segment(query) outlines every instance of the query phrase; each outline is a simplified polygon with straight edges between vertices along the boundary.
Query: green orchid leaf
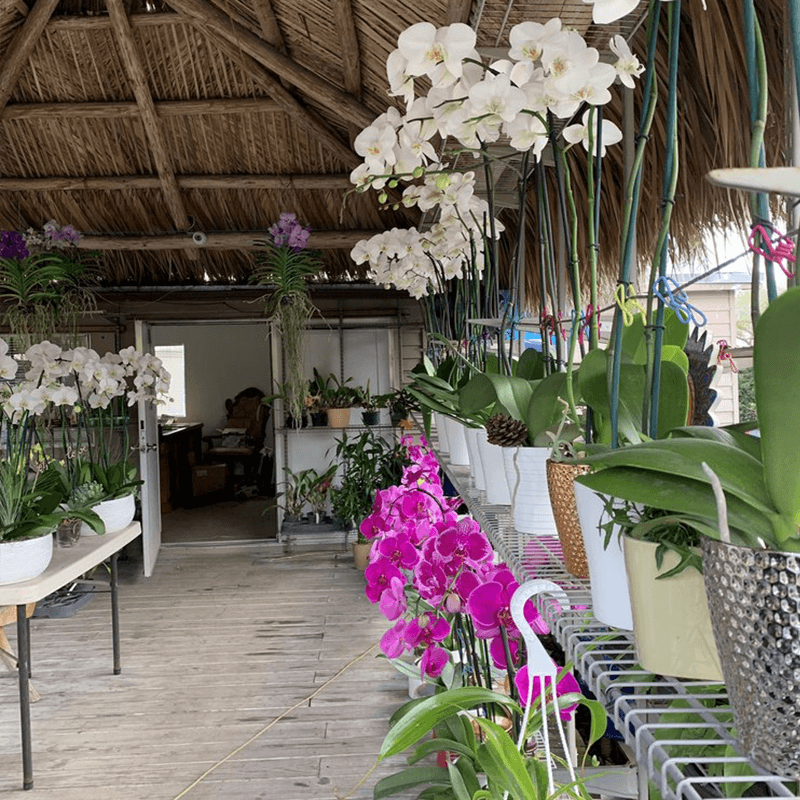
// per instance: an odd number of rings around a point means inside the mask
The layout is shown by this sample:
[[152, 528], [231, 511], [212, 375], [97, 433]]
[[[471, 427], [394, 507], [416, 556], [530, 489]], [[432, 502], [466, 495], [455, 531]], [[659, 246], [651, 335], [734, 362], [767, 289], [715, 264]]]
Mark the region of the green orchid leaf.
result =
[[418, 741], [432, 730], [443, 720], [459, 711], [473, 708], [488, 703], [497, 703], [519, 711], [519, 706], [504, 695], [479, 687], [464, 687], [457, 689], [449, 690], [428, 698], [404, 706], [393, 717], [393, 724], [382, 745], [380, 752], [381, 759], [400, 753]]
[[497, 402], [497, 393], [494, 385], [486, 373], [478, 372], [470, 378], [466, 385], [459, 392], [459, 408], [466, 413], [473, 413], [489, 407]]
[[484, 733], [485, 740], [478, 750], [480, 762], [491, 781], [506, 790], [513, 798], [536, 798], [536, 789], [526, 766], [526, 759], [519, 752], [506, 731], [499, 725], [487, 719], [477, 717], [476, 721]]
[[471, 795], [460, 771], [449, 759], [447, 767], [454, 795], [456, 800], [471, 800]]
[[712, 440], [733, 448], [742, 450], [761, 462], [761, 445], [759, 437], [749, 435], [733, 428], [726, 427], [699, 426], [682, 426], [673, 429], [669, 434], [674, 438], [687, 437]]
[[484, 372], [494, 374], [500, 374], [500, 362], [498, 356], [492, 353], [486, 355], [484, 366]]
[[442, 751], [456, 753], [470, 758], [475, 756], [474, 751], [467, 746], [455, 740], [437, 737], [419, 745], [408, 759], [409, 766], [414, 764], [431, 754]]
[[444, 404], [424, 393], [416, 390], [409, 386], [406, 391], [424, 407], [422, 408], [427, 408], [431, 411], [441, 413], [447, 415], [452, 416], [454, 412], [453, 406]]
[[689, 360], [684, 350], [679, 347], [672, 345], [664, 345], [662, 348], [662, 355], [661, 357], [662, 363], [667, 361], [675, 363], [682, 368], [685, 377], [688, 375], [689, 367]]
[[776, 512], [763, 481], [761, 465], [757, 460], [738, 448], [732, 448], [711, 439], [675, 438], [626, 447], [583, 459], [583, 463], [590, 463], [596, 470], [614, 466], [635, 468], [641, 471], [666, 473], [676, 476], [681, 476], [710, 485], [710, 481], [700, 465], [705, 461], [719, 478], [725, 492], [740, 498], [763, 514], [772, 514]]
[[664, 311], [664, 325], [663, 346], [675, 346], [678, 350], [683, 351], [686, 346], [689, 334], [689, 325], [683, 322], [672, 308], [667, 307]]
[[530, 348], [523, 351], [516, 365], [515, 376], [528, 380], [539, 380], [545, 377], [545, 364], [544, 359], [541, 353], [533, 348]]
[[[676, 361], [662, 361], [660, 366], [661, 374], [659, 388], [658, 426], [658, 438], [664, 438], [672, 429], [686, 424], [689, 407], [689, 391], [686, 372], [681, 364]], [[677, 351], [684, 357], [683, 351]], [[688, 358], [686, 362], [688, 369]]]
[[525, 419], [528, 429], [529, 440], [533, 441], [544, 430], [558, 423], [562, 418], [564, 407], [558, 398], [566, 398], [567, 374], [562, 372], [554, 372], [539, 382], [534, 391], [530, 401]]
[[399, 772], [381, 779], [375, 785], [373, 795], [374, 800], [378, 800], [407, 792], [421, 785], [430, 785], [449, 786], [451, 783], [448, 769], [430, 766], [410, 767]]
[[472, 758], [462, 758], [457, 761], [456, 766], [461, 776], [461, 778], [467, 790], [469, 798], [473, 798], [476, 792], [480, 790], [480, 785], [476, 771], [473, 762]]
[[589, 740], [586, 744], [587, 748], [599, 740], [604, 736], [607, 729], [608, 718], [604, 706], [596, 700], [593, 700], [581, 695], [577, 702], [587, 708], [590, 713], [590, 733]]
[[623, 360], [638, 365], [644, 365], [646, 361], [646, 343], [644, 333], [644, 315], [641, 313], [634, 315], [631, 325], [624, 327], [622, 332], [621, 353]]
[[766, 485], [775, 505], [781, 513], [797, 521], [800, 514], [800, 427], [792, 422], [792, 416], [800, 406], [800, 286], [788, 290], [769, 304], [756, 325], [754, 351], [754, 381]]
[[[600, 493], [680, 514], [694, 515], [716, 528], [717, 510], [712, 489], [708, 483], [690, 479], [683, 476], [632, 467], [611, 467], [575, 479], [579, 482]], [[731, 525], [748, 533], [752, 542], [758, 536], [768, 542], [773, 536], [773, 529], [770, 519], [764, 514], [736, 497], [727, 496], [728, 516]]]

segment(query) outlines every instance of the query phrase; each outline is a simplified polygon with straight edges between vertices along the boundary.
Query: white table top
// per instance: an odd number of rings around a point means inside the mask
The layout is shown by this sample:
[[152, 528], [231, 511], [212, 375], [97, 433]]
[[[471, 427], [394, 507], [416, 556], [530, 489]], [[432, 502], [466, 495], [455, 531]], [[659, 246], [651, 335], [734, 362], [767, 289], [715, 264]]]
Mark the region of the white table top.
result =
[[0, 587], [0, 606], [9, 605], [19, 605], [38, 601], [70, 582], [76, 579], [111, 556], [140, 535], [141, 527], [139, 522], [134, 522], [123, 530], [110, 534], [81, 536], [76, 546], [65, 548], [54, 547], [52, 559], [47, 569], [37, 577], [29, 580]]

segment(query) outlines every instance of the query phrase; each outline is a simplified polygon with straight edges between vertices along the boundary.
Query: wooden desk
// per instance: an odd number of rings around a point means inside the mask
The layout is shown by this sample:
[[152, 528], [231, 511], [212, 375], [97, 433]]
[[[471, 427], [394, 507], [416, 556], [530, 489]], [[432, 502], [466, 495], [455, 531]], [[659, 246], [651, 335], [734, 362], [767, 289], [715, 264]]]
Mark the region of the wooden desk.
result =
[[76, 579], [105, 560], [111, 558], [110, 592], [111, 596], [113, 661], [113, 674], [121, 673], [117, 579], [117, 557], [121, 548], [142, 534], [139, 522], [135, 522], [121, 531], [100, 536], [83, 536], [73, 548], [54, 548], [52, 561], [45, 572], [32, 580], [0, 586], [0, 606], [10, 605], [17, 607], [17, 640], [23, 774], [23, 789], [33, 789], [33, 773], [30, 712], [29, 680], [30, 674], [30, 640], [29, 621], [25, 612], [26, 604], [36, 602]]
[[161, 506], [162, 513], [166, 513], [177, 507], [190, 506], [193, 500], [192, 479], [192, 467], [202, 462], [202, 433], [203, 423], [189, 423], [160, 428], [159, 435], [160, 444]]

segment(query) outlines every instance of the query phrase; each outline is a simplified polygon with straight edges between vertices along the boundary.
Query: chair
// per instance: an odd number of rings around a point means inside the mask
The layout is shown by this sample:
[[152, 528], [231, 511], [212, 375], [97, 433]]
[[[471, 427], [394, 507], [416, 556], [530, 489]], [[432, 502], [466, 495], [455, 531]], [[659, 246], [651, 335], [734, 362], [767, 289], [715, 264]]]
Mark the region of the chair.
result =
[[229, 482], [237, 478], [239, 482], [250, 481], [260, 484], [260, 466], [270, 408], [261, 402], [265, 394], [253, 386], [240, 392], [232, 399], [226, 399], [227, 423], [226, 428], [219, 434], [202, 438], [210, 445], [204, 454], [204, 462], [209, 463], [224, 463], [228, 465]]

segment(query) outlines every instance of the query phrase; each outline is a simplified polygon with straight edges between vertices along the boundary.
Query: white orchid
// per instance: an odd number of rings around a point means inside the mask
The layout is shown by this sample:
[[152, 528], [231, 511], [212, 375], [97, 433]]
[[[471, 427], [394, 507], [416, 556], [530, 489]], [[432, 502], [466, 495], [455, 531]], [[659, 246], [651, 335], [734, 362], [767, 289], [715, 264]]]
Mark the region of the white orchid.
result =
[[541, 58], [545, 44], [560, 46], [564, 43], [567, 37], [566, 32], [562, 30], [561, 18], [554, 18], [543, 24], [531, 21], [523, 22], [512, 27], [509, 36], [510, 49], [509, 56], [513, 60], [536, 62]]
[[354, 150], [365, 159], [367, 166], [376, 170], [381, 173], [389, 171], [388, 167], [394, 166], [395, 160], [394, 148], [397, 142], [397, 132], [393, 126], [384, 121], [377, 121], [361, 131], [356, 137], [353, 143]]
[[505, 126], [505, 132], [510, 138], [510, 146], [522, 152], [530, 151], [537, 160], [548, 143], [548, 131], [546, 126], [539, 117], [533, 114], [527, 114], [521, 113], [513, 121]]
[[583, 0], [584, 3], [593, 5], [592, 14], [594, 24], [604, 25], [609, 24], [631, 13], [639, 4], [639, 0]]
[[480, 59], [475, 48], [476, 38], [475, 31], [466, 24], [458, 23], [436, 29], [431, 23], [422, 22], [413, 25], [401, 33], [398, 39], [398, 49], [407, 62], [404, 72], [410, 76], [428, 76], [434, 86], [449, 86], [462, 76], [464, 58]]
[[0, 379], [9, 381], [14, 379], [18, 370], [19, 364], [14, 358], [3, 354], [0, 358]]
[[55, 388], [50, 391], [49, 396], [50, 402], [57, 406], [74, 406], [78, 403], [79, 397], [77, 389], [73, 386], [62, 384], [57, 384]]
[[634, 78], [639, 76], [644, 71], [645, 67], [641, 65], [638, 59], [631, 51], [623, 36], [617, 35], [610, 39], [609, 47], [618, 58], [613, 67], [621, 82], [627, 87], [632, 89], [635, 85]]
[[[591, 108], [584, 113], [581, 124], [577, 124], [566, 127], [562, 133], [565, 140], [571, 144], [581, 143], [588, 152], [589, 146], [590, 131], [589, 129]], [[624, 136], [617, 125], [610, 121], [603, 119], [601, 129], [600, 157], [605, 155], [607, 146], [620, 142]], [[593, 120], [591, 123], [593, 140], [593, 147], [597, 148], [596, 133], [596, 125]]]

